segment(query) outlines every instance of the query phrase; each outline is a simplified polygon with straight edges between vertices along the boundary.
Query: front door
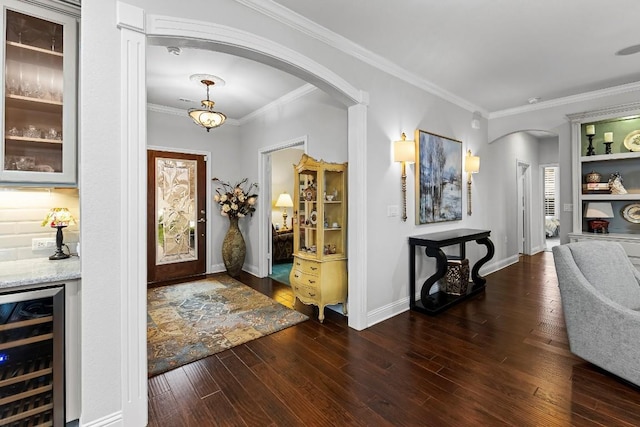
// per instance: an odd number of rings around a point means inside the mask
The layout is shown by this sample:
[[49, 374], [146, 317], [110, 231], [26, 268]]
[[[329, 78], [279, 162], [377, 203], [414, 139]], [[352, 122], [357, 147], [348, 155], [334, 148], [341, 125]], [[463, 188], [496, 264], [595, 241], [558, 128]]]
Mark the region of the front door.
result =
[[147, 236], [147, 271], [149, 284], [170, 280], [186, 278], [205, 274], [206, 270], [206, 164], [204, 155], [148, 150]]

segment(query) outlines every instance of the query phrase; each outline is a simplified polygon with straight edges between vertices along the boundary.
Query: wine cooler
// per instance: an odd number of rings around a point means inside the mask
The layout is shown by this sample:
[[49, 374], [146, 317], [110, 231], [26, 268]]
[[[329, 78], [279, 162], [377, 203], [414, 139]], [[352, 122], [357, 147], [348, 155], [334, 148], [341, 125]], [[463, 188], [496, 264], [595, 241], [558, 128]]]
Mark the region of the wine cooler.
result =
[[52, 287], [5, 294], [0, 294], [0, 426], [20, 427], [43, 426], [65, 426], [64, 347], [64, 287]]

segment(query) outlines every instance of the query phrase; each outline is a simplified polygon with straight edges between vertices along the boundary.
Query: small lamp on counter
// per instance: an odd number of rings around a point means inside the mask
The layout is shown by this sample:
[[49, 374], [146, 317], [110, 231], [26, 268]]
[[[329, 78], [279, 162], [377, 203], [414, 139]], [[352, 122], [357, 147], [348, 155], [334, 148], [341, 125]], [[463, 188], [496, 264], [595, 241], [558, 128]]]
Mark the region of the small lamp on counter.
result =
[[584, 217], [588, 219], [588, 231], [594, 233], [609, 233], [608, 228], [609, 222], [603, 218], [612, 218], [614, 217], [611, 203], [607, 202], [588, 202], [585, 212]]
[[52, 208], [42, 222], [42, 226], [50, 225], [51, 228], [57, 228], [56, 239], [56, 252], [48, 258], [51, 260], [59, 260], [69, 258], [69, 254], [63, 252], [62, 248], [63, 244], [63, 236], [62, 229], [71, 224], [76, 224], [75, 220], [67, 208]]
[[293, 207], [293, 202], [291, 197], [288, 193], [284, 192], [279, 195], [279, 196], [276, 202], [275, 206], [281, 208], [282, 208], [283, 224], [283, 230], [287, 230], [287, 208]]

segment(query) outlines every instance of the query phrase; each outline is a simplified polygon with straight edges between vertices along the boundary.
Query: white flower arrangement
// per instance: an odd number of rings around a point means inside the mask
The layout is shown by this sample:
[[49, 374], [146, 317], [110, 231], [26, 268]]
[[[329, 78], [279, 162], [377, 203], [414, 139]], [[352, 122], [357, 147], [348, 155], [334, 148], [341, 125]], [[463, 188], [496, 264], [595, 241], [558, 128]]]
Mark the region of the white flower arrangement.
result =
[[233, 186], [214, 177], [213, 181], [219, 183], [221, 187], [217, 188], [214, 196], [214, 200], [221, 208], [221, 215], [233, 218], [241, 218], [254, 213], [258, 195], [253, 191], [257, 191], [258, 186], [255, 182], [247, 186], [248, 179], [246, 178]]

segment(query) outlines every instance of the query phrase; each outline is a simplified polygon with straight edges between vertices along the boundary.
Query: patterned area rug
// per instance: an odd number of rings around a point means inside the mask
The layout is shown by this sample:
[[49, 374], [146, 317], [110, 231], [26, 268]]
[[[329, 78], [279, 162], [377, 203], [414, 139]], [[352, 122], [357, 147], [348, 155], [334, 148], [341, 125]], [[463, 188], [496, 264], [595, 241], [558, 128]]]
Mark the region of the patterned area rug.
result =
[[306, 315], [287, 308], [268, 297], [227, 276], [221, 276], [217, 278], [148, 289], [148, 375], [153, 376], [191, 362], [286, 328], [309, 319]]

